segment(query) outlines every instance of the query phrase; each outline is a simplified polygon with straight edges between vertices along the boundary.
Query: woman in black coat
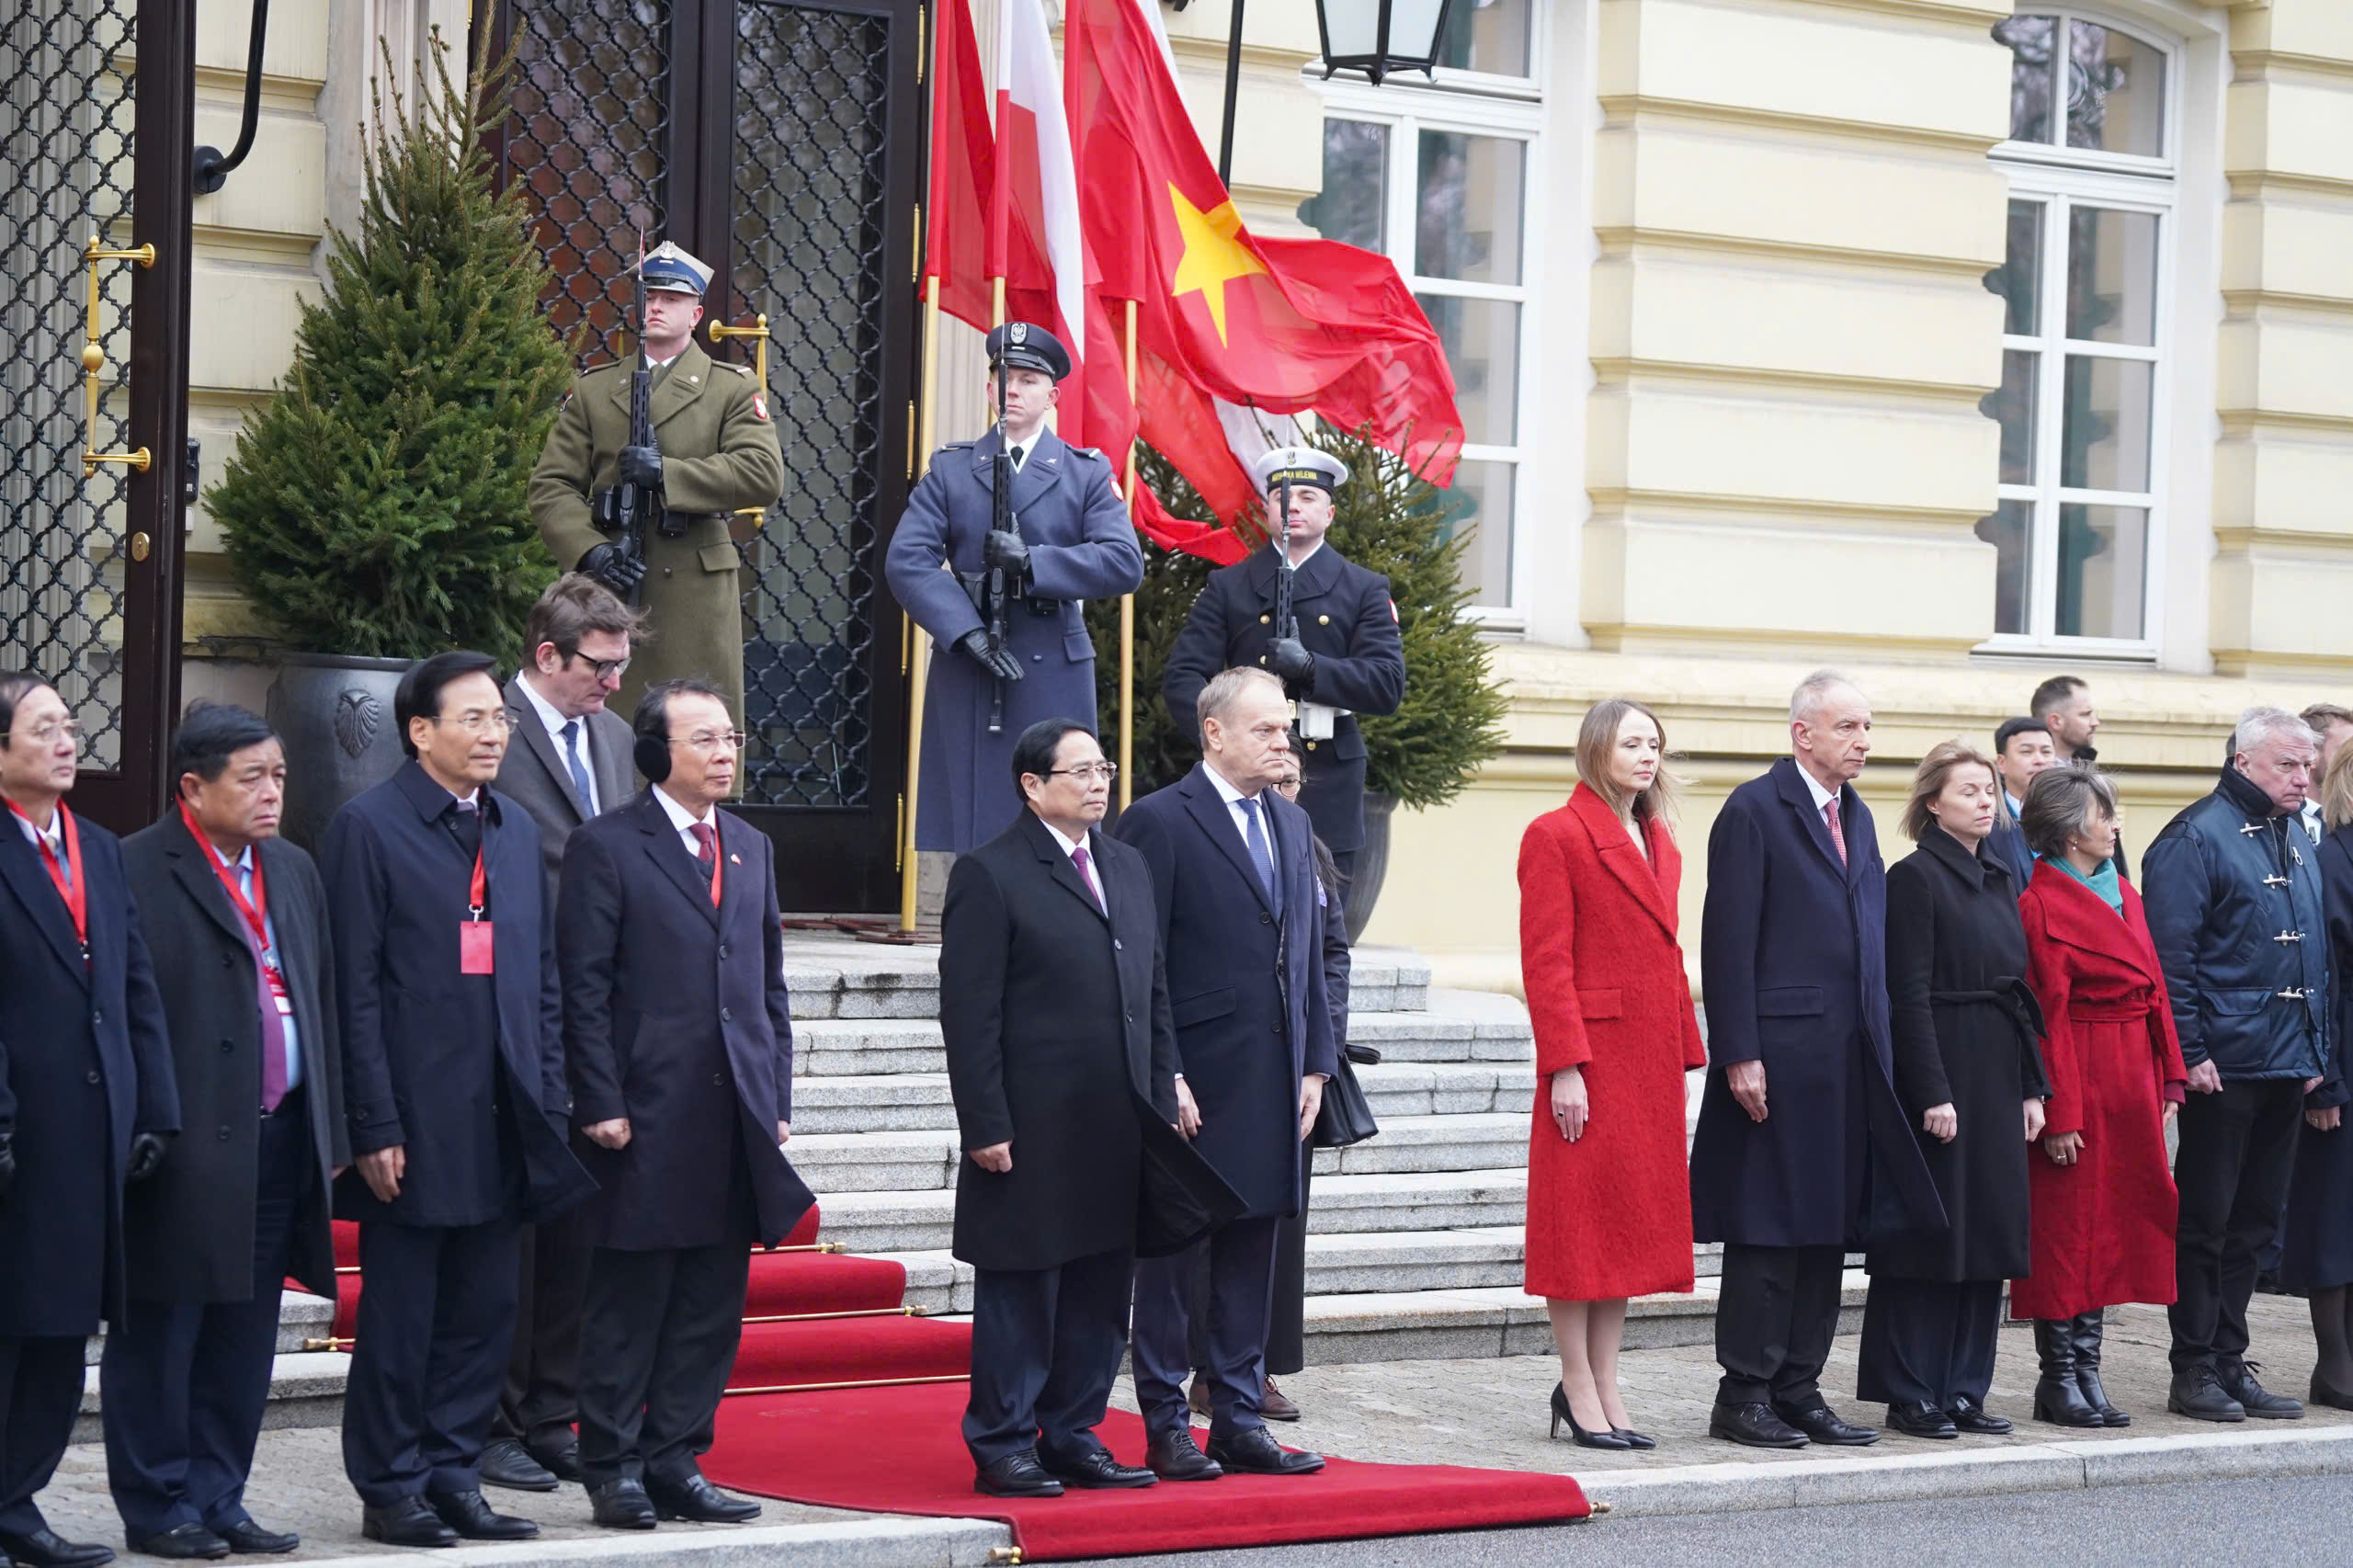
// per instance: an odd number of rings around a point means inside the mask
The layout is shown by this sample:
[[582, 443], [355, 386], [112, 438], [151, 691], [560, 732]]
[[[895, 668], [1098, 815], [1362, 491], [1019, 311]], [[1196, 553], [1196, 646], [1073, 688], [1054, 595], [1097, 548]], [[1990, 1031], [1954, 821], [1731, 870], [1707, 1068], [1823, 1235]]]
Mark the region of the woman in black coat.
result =
[[2309, 1392], [2311, 1403], [2353, 1411], [2353, 1130], [2346, 1125], [2345, 1105], [2353, 1098], [2353, 746], [2340, 746], [2325, 777], [2321, 797], [2326, 831], [2317, 857], [2324, 882], [2333, 990], [2334, 1025], [2323, 1083], [2306, 1097], [2306, 1128], [2299, 1142], [2282, 1245], [2282, 1284], [2306, 1295], [2319, 1354]]
[[1903, 827], [1920, 847], [1888, 871], [1887, 954], [1896, 1086], [1950, 1223], [1941, 1233], [1917, 1233], [1872, 1246], [1866, 1258], [1871, 1279], [1859, 1356], [1859, 1398], [1888, 1402], [1890, 1426], [1918, 1437], [2008, 1432], [2012, 1423], [1984, 1409], [1994, 1367], [2003, 1282], [2029, 1267], [2028, 1148], [2040, 1129], [2048, 1087], [2037, 1050], [2041, 1017], [2026, 983], [2027, 944], [2008, 867], [1982, 850], [1995, 820], [1999, 786], [1989, 760], [1956, 741], [1932, 748], [1916, 773]]

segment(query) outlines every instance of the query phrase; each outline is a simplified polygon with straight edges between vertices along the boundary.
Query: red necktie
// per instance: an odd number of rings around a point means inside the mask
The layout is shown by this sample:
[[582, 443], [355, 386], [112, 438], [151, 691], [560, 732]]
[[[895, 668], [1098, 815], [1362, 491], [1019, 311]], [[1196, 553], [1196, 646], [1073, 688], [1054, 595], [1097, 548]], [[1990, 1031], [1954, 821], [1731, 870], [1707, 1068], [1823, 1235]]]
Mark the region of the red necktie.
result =
[[721, 884], [714, 874], [717, 870], [716, 836], [712, 826], [707, 823], [697, 822], [688, 824], [688, 830], [699, 845], [698, 859], [712, 881], [711, 895], [714, 907], [719, 904], [721, 897]]
[[1834, 797], [1824, 808], [1831, 837], [1842, 866], [1848, 863], [1848, 853], [1843, 835], [1839, 797]]
[[1093, 895], [1099, 910], [1106, 910], [1101, 891], [1091, 864], [1091, 857], [1086, 846], [1083, 843], [1073, 849], [1072, 859]]

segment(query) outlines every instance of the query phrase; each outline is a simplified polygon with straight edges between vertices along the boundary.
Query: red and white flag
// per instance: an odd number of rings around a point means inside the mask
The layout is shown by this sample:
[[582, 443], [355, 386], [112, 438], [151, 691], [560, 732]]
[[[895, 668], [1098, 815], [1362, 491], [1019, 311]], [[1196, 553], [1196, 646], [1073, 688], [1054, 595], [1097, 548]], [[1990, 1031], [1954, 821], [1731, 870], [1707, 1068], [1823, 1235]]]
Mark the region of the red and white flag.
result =
[[941, 310], [984, 331], [989, 324], [991, 301], [985, 254], [988, 217], [984, 208], [994, 186], [995, 160], [987, 101], [968, 0], [942, 0], [936, 11], [938, 30], [932, 79], [929, 186], [926, 203], [924, 278], [938, 279]]
[[1006, 278], [1008, 319], [1027, 319], [1047, 327], [1069, 349], [1074, 369], [1063, 384], [1057, 428], [1064, 439], [1078, 443], [1089, 438], [1086, 417], [1087, 363], [1099, 333], [1089, 333], [1085, 298], [1089, 279], [1082, 238], [1074, 159], [1063, 106], [1061, 76], [1041, 0], [1001, 0], [996, 48], [996, 177], [992, 194], [988, 252], [988, 275]]

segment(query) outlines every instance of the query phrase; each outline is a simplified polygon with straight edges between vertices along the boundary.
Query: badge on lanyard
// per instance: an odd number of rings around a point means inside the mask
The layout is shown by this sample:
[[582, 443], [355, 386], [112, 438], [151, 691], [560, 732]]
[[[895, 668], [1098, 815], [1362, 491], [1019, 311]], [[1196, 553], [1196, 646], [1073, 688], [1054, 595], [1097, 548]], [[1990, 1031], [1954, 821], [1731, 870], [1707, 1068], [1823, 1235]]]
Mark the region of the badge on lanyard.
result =
[[462, 975], [489, 975], [494, 973], [494, 923], [483, 918], [485, 903], [486, 884], [482, 848], [478, 846], [471, 882], [469, 902], [471, 917], [460, 925], [460, 971]]

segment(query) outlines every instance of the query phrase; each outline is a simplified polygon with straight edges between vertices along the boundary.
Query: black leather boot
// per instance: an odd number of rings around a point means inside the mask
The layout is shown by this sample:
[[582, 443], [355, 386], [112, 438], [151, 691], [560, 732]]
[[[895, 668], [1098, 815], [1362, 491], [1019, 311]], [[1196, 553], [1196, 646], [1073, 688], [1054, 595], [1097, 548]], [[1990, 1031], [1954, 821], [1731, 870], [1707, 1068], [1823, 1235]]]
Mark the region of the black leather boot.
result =
[[2088, 1428], [2103, 1426], [2102, 1418], [2086, 1400], [2077, 1383], [2073, 1320], [2036, 1320], [2032, 1328], [2041, 1372], [2032, 1398], [2034, 1419], [2067, 1427]]
[[2075, 1358], [2076, 1384], [2084, 1400], [2106, 1426], [2120, 1427], [2131, 1426], [2131, 1416], [2114, 1406], [2106, 1396], [2099, 1374], [2104, 1331], [2103, 1311], [2096, 1309], [2073, 1320], [2072, 1340]]

